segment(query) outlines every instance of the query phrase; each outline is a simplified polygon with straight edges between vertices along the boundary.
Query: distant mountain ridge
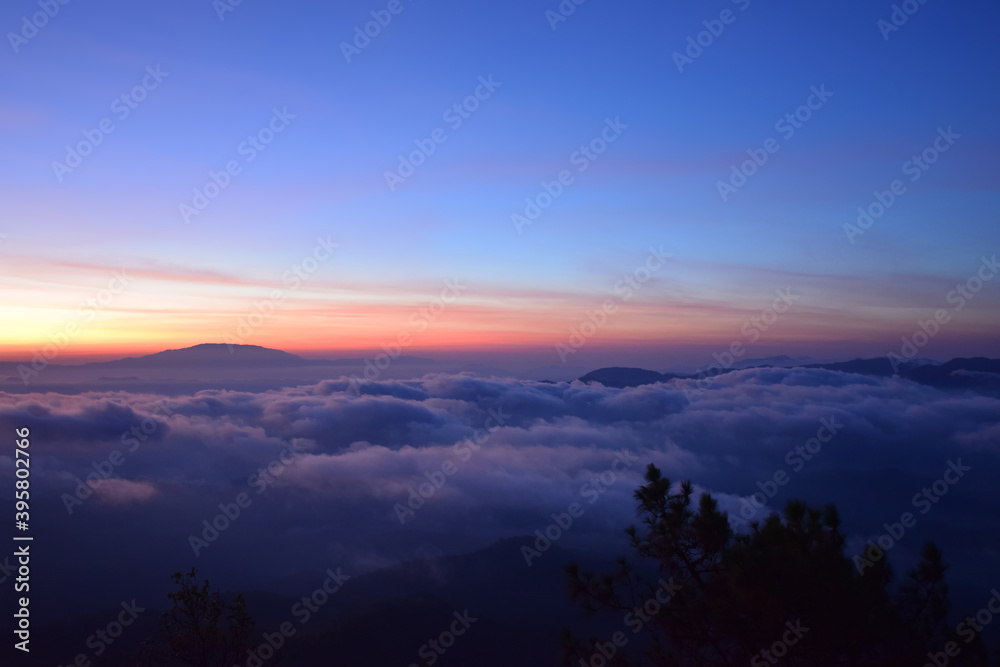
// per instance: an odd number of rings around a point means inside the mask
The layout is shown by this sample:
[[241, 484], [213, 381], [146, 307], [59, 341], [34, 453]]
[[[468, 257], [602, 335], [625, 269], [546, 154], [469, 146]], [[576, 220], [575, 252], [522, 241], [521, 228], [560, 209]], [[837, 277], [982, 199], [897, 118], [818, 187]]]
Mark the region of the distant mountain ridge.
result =
[[799, 367], [811, 363], [816, 363], [816, 360], [806, 357], [791, 357], [787, 355], [780, 355], [770, 357], [737, 361], [733, 366], [734, 369], [742, 369], [761, 366], [782, 367]]
[[[965, 358], [956, 358], [942, 364], [928, 360], [919, 360], [899, 362], [888, 357], [878, 357], [840, 362], [810, 364], [798, 366], [781, 366], [788, 368], [818, 369], [876, 377], [888, 377], [897, 376], [922, 384], [943, 388], [964, 388], [982, 391], [1000, 391], [1000, 360], [983, 357]], [[578, 378], [581, 382], [597, 382], [606, 386], [618, 388], [634, 387], [677, 379], [697, 379], [712, 377], [706, 374], [683, 374], [665, 373], [639, 368], [609, 367], [592, 371]], [[715, 375], [719, 375], [748, 369], [733, 367]], [[764, 364], [748, 368], [770, 368], [775, 366]], [[791, 359], [787, 357], [776, 357], [775, 359]]]
[[[309, 359], [277, 349], [244, 344], [206, 343], [184, 348], [166, 350], [148, 355], [75, 365], [53, 363], [48, 365], [68, 372], [74, 370], [143, 371], [173, 369], [211, 369], [219, 371], [269, 369], [321, 368], [336, 366], [360, 366], [373, 357], [329, 359]], [[1000, 393], [1000, 360], [983, 357], [958, 358], [942, 363], [927, 359], [901, 361], [883, 357], [824, 363], [805, 363], [809, 358], [779, 355], [760, 359], [746, 359], [716, 374], [722, 374], [755, 368], [794, 368], [819, 369], [877, 377], [897, 376], [927, 385], [944, 388], [961, 388]], [[576, 379], [585, 382], [596, 382], [609, 387], [624, 388], [682, 379], [693, 379], [710, 377], [704, 373], [661, 372], [636, 367], [604, 367], [586, 373]], [[438, 364], [435, 360], [413, 356], [401, 355], [392, 359], [392, 364]], [[0, 362], [0, 371], [16, 376], [19, 366], [30, 362]], [[503, 370], [466, 364], [464, 370], [485, 370], [497, 375]], [[103, 378], [107, 380], [140, 379], [131, 377]]]
[[957, 358], [940, 365], [924, 365], [918, 366], [908, 371], [905, 376], [909, 379], [924, 384], [945, 387], [991, 388], [1000, 387], [1000, 360], [982, 357]]
[[633, 387], [660, 382], [666, 382], [672, 379], [689, 376], [658, 372], [639, 368], [619, 367], [608, 367], [592, 371], [578, 378], [584, 382], [598, 382], [606, 386], [618, 388]]
[[[144, 369], [191, 366], [196, 367], [251, 367], [281, 367], [351, 365], [362, 364], [367, 357], [331, 359], [309, 359], [277, 349], [245, 344], [205, 343], [185, 348], [167, 350], [137, 357], [127, 357], [110, 361], [92, 362], [77, 365], [53, 363], [49, 366], [64, 368], [103, 368], [114, 369], [129, 368]], [[416, 363], [435, 363], [433, 359], [401, 355], [392, 359], [395, 364]], [[26, 362], [2, 361], [0, 365], [0, 370], [14, 372], [18, 365]]]
[[[897, 369], [888, 357], [880, 357], [868, 359], [856, 359], [844, 362], [822, 363], [803, 366], [805, 368], [814, 368], [881, 377], [887, 377], [897, 374]], [[908, 362], [901, 364], [897, 362], [899, 371], [905, 372], [912, 367]]]
[[275, 349], [254, 345], [231, 345], [219, 343], [205, 343], [186, 348], [168, 350], [139, 357], [131, 357], [105, 362], [94, 362], [84, 365], [91, 367], [97, 366], [106, 367], [153, 367], [167, 365], [205, 364], [212, 365], [226, 365], [234, 363], [246, 364], [295, 366], [316, 363], [300, 356]]

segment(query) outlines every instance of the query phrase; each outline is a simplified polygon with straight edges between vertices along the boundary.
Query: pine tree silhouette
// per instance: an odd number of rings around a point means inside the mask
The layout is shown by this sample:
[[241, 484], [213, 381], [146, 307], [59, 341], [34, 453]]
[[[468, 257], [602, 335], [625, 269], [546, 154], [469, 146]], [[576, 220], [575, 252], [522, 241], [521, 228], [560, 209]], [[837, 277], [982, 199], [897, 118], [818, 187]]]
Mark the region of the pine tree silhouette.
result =
[[[620, 558], [615, 573], [582, 572], [575, 563], [566, 568], [570, 595], [592, 613], [610, 610], [648, 619], [641, 627], [650, 644], [642, 664], [681, 666], [696, 665], [800, 665], [814, 667], [842, 665], [921, 666], [953, 636], [945, 624], [949, 596], [941, 552], [932, 542], [925, 546], [922, 559], [895, 595], [889, 594], [893, 571], [884, 557], [860, 571], [844, 552], [845, 544], [837, 511], [831, 504], [819, 511], [796, 499], [788, 503], [782, 516], [773, 513], [762, 522], [751, 522], [748, 533], [735, 533], [712, 495], [704, 493], [694, 507], [692, 483], [685, 481], [672, 493], [672, 483], [652, 464], [648, 465], [644, 484], [634, 492], [642, 527], [628, 527], [633, 558]], [[630, 665], [625, 653], [604, 639], [580, 640], [567, 629], [563, 632], [565, 665]], [[950, 665], [986, 665], [986, 651], [978, 640], [965, 645]], [[626, 642], [635, 631], [623, 626]], [[666, 588], [674, 593], [664, 602]]]
[[208, 579], [198, 585], [197, 569], [193, 568], [188, 572], [175, 572], [171, 578], [179, 590], [167, 594], [174, 606], [161, 616], [158, 636], [144, 645], [140, 660], [143, 664], [160, 666], [219, 667], [230, 667], [243, 661], [249, 649], [254, 622], [247, 611], [246, 602], [241, 594], [235, 596], [232, 601], [226, 602], [221, 593], [212, 590]]

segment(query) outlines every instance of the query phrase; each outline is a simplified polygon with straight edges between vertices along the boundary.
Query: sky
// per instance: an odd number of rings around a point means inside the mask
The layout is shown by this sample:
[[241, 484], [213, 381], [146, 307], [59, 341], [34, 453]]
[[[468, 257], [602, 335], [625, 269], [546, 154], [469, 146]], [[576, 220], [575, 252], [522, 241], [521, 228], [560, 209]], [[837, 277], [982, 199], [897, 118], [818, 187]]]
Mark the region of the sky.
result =
[[[711, 352], [741, 341], [751, 356], [781, 351], [832, 359], [894, 352], [938, 314], [938, 326], [917, 352], [922, 357], [998, 355], [999, 288], [991, 262], [998, 248], [998, 52], [995, 35], [1000, 8], [988, 2], [929, 0], [907, 16], [888, 2], [770, 3], [748, 0], [701, 3], [496, 1], [300, 2], [42, 3], [17, 0], [0, 8], [0, 153], [0, 319], [0, 359], [24, 359], [53, 344], [62, 362], [149, 352], [209, 342], [245, 342], [318, 356], [375, 350], [408, 334], [407, 349], [435, 354], [532, 351], [541, 362], [560, 364], [559, 344], [615, 357], [709, 361]], [[877, 214], [859, 228], [859, 207]]]

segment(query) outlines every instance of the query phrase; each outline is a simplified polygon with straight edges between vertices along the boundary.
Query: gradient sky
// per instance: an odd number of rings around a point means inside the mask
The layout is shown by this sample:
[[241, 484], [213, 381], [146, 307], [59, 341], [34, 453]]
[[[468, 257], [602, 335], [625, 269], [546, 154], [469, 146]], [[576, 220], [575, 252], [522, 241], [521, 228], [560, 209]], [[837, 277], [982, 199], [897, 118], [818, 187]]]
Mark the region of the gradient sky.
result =
[[[696, 4], [589, 0], [553, 29], [546, 14], [557, 1], [401, 2], [402, 11], [348, 63], [340, 46], [389, 2], [244, 2], [222, 16], [210, 0], [179, 0], [169, 3], [69, 2], [26, 42], [10, 37], [40, 5], [20, 0], [0, 9], [0, 152], [0, 290], [0, 358], [24, 358], [76, 324], [61, 361], [221, 341], [275, 289], [284, 290], [275, 311], [245, 342], [317, 355], [371, 349], [410, 331], [413, 351], [526, 347], [554, 353], [552, 349], [658, 247], [672, 257], [588, 342], [590, 347], [708, 349], [747, 339], [740, 328], [788, 287], [801, 299], [759, 338], [760, 350], [782, 349], [821, 357], [887, 353], [941, 307], [953, 316], [919, 356], [999, 355], [1000, 278], [989, 281], [959, 313], [945, 298], [999, 250], [999, 7], [993, 2], [929, 0], [886, 40], [877, 22], [890, 19], [893, 3], [852, 0], [836, 3], [709, 2]], [[565, 168], [575, 180], [532, 224], [517, 232], [510, 218]], [[843, 227], [897, 178], [907, 190], [865, 233], [849, 243]], [[438, 127], [448, 136], [407, 181], [390, 191], [384, 174]], [[716, 183], [773, 136], [781, 148], [725, 202]], [[186, 223], [178, 209], [232, 159], [243, 169], [206, 209]], [[903, 173], [903, 165], [948, 127], [961, 136], [916, 182]], [[61, 182], [52, 167], [105, 118], [115, 129]], [[680, 73], [672, 56], [726, 9], [736, 18]], [[582, 174], [571, 162], [573, 152], [599, 135], [609, 117], [629, 126]], [[787, 140], [774, 124], [808, 100], [812, 87], [825, 86], [833, 95]], [[296, 116], [251, 163], [239, 145], [268, 124], [276, 107]], [[442, 115], [490, 76], [501, 85], [455, 130]], [[112, 104], [157, 67], [169, 75], [124, 119]], [[296, 290], [282, 276], [313, 253], [319, 237], [340, 245]], [[450, 278], [468, 287], [424, 330], [411, 324]], [[124, 268], [131, 282], [93, 317], [78, 309]]]

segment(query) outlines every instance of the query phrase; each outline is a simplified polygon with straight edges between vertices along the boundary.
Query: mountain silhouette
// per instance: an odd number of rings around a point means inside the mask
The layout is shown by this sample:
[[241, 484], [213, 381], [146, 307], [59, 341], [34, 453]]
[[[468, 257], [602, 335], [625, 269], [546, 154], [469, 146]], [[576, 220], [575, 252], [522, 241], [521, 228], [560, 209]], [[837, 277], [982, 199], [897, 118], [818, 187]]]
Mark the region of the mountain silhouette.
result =
[[[216, 368], [291, 367], [346, 365], [362, 365], [367, 357], [328, 359], [308, 359], [281, 350], [255, 345], [215, 343], [204, 343], [185, 348], [167, 350], [143, 356], [80, 364], [65, 364], [51, 363], [47, 366], [65, 369], [120, 369], [124, 368], [147, 369], [189, 367], [197, 368], [210, 367]], [[418, 363], [436, 363], [431, 359], [405, 355], [394, 357], [393, 364]], [[16, 372], [18, 366], [29, 362], [1, 361], [0, 372]]]
[[[926, 359], [909, 360], [895, 363], [888, 356], [839, 362], [787, 366], [781, 365], [787, 368], [818, 369], [876, 377], [901, 377], [918, 383], [945, 389], [967, 389], [988, 393], [1000, 393], [1000, 360], [982, 357], [953, 359], [942, 364]], [[702, 376], [665, 373], [640, 368], [606, 367], [589, 372], [577, 379], [584, 382], [597, 382], [608, 387], [623, 388]], [[733, 367], [717, 374], [723, 374], [747, 369]], [[774, 357], [770, 359], [785, 361], [790, 357]], [[769, 368], [769, 363], [749, 368]]]
[[608, 367], [592, 371], [578, 378], [581, 382], [597, 382], [605, 386], [619, 388], [633, 387], [660, 382], [666, 382], [673, 379], [687, 376], [666, 373], [666, 374], [646, 369], [622, 367]]
[[780, 355], [763, 358], [748, 359], [735, 362], [733, 365], [733, 370], [755, 367], [767, 366], [772, 367], [800, 367], [810, 363], [816, 363], [814, 360], [807, 357], [800, 357], [794, 358], [787, 355]]
[[237, 365], [276, 366], [290, 366], [309, 365], [317, 362], [284, 351], [253, 345], [235, 345], [207, 343], [185, 348], [168, 350], [139, 357], [130, 357], [108, 362], [95, 362], [84, 365], [90, 367], [127, 367], [142, 368], [168, 366], [210, 365], [215, 366]]
[[973, 358], [957, 358], [940, 365], [924, 365], [909, 370], [904, 374], [908, 379], [928, 385], [940, 387], [952, 387], [1000, 389], [1000, 360], [981, 357]]

